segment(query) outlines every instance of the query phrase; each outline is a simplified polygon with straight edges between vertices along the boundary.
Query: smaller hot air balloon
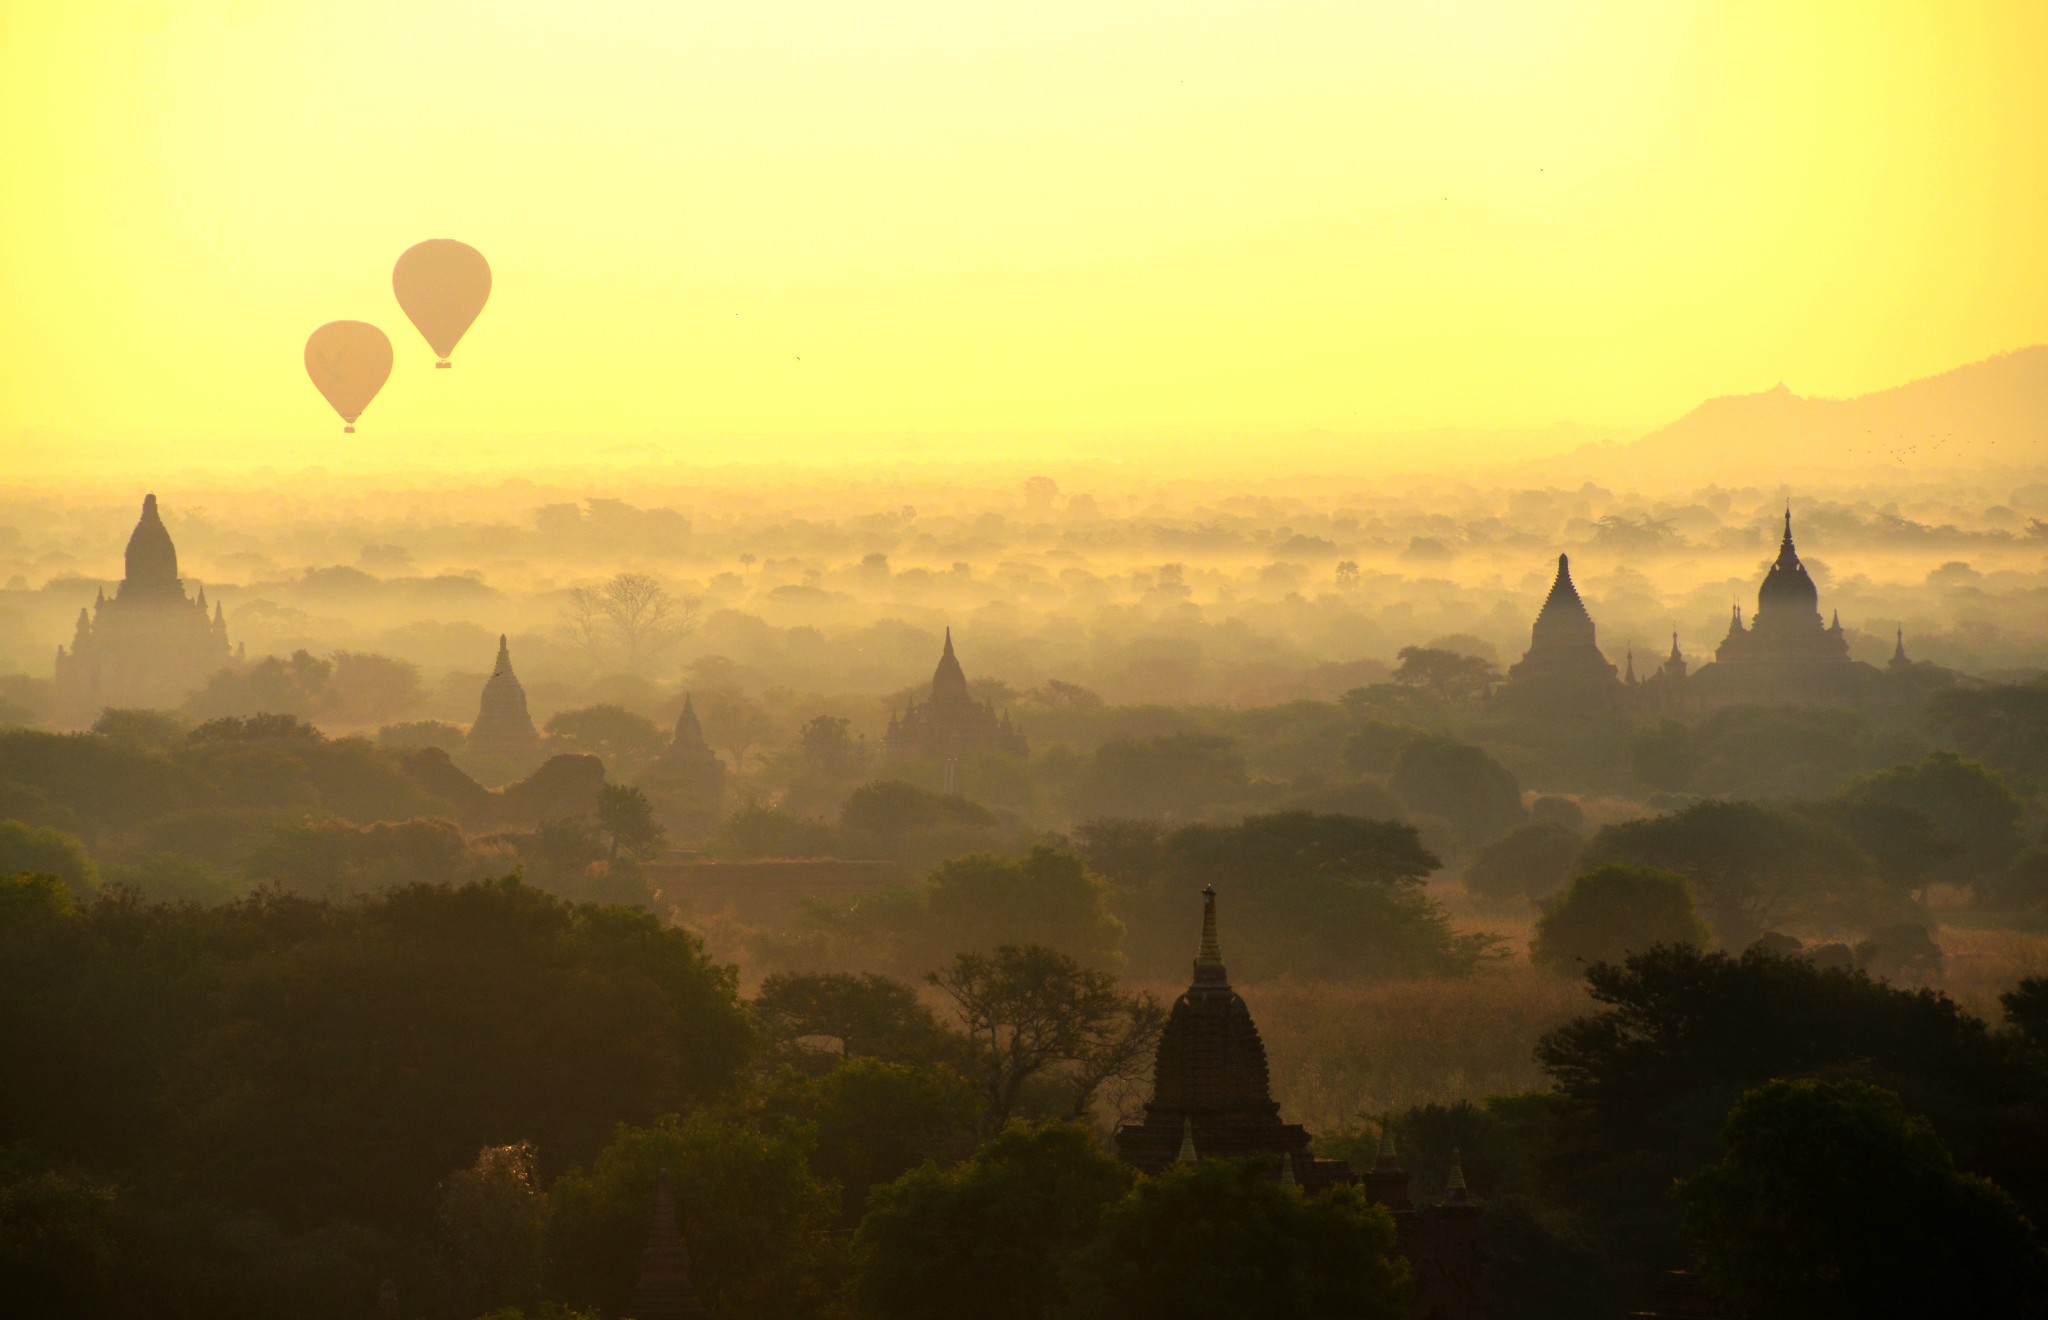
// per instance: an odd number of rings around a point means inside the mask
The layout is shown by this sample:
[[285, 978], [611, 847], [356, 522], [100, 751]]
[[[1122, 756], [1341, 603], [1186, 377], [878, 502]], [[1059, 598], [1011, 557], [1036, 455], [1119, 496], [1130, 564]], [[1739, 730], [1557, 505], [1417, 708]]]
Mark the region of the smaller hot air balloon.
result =
[[344, 433], [354, 433], [354, 421], [375, 397], [389, 376], [394, 354], [388, 337], [376, 326], [360, 321], [334, 321], [321, 326], [310, 335], [304, 350], [305, 368], [316, 387], [345, 422]]
[[484, 307], [490, 293], [492, 280], [489, 265], [477, 250], [456, 240], [434, 239], [419, 243], [402, 253], [393, 269], [393, 287], [398, 303], [438, 356], [437, 368], [450, 368], [449, 356]]

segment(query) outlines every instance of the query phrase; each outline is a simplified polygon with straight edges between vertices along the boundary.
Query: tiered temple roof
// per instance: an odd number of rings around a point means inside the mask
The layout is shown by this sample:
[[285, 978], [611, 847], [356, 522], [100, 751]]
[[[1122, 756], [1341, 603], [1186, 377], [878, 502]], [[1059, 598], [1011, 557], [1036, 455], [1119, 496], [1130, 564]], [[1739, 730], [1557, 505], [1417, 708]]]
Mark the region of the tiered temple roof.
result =
[[702, 1320], [708, 1314], [691, 1278], [688, 1253], [679, 1228], [668, 1176], [664, 1169], [658, 1181], [649, 1236], [641, 1257], [640, 1274], [631, 1298], [620, 1314], [622, 1320]]
[[177, 554], [153, 493], [147, 495], [125, 551], [124, 576], [111, 599], [101, 589], [91, 610], [80, 609], [70, 647], [57, 647], [55, 678], [59, 708], [71, 718], [88, 721], [108, 706], [172, 707], [234, 659], [220, 602], [214, 601], [210, 615], [203, 586], [189, 596], [179, 575]]
[[1204, 1159], [1271, 1155], [1289, 1163], [1300, 1184], [1310, 1188], [1348, 1179], [1348, 1171], [1340, 1162], [1315, 1159], [1308, 1134], [1300, 1125], [1284, 1123], [1271, 1096], [1265, 1048], [1245, 1002], [1231, 987], [1220, 950], [1214, 889], [1205, 889], [1202, 934], [1190, 987], [1174, 1004], [1157, 1048], [1153, 1094], [1141, 1123], [1120, 1128], [1115, 1139], [1120, 1157], [1143, 1172], [1157, 1173], [1189, 1152]]
[[467, 748], [472, 757], [503, 767], [529, 768], [540, 760], [540, 738], [529, 713], [525, 693], [512, 669], [507, 638], [502, 634], [494, 668], [482, 691], [478, 715], [467, 736]]
[[975, 701], [970, 693], [964, 672], [955, 654], [948, 627], [941, 656], [933, 676], [929, 698], [921, 704], [914, 701], [901, 713], [892, 712], [883, 746], [893, 755], [945, 758], [973, 751], [989, 751], [1020, 757], [1028, 751], [1024, 734], [1013, 726], [1006, 711], [999, 715], [992, 703]]
[[1554, 700], [1554, 713], [1570, 713], [1572, 704], [1591, 697], [1607, 699], [1618, 695], [1621, 688], [1615, 669], [1597, 647], [1595, 625], [1571, 578], [1568, 555], [1559, 554], [1554, 582], [1533, 626], [1530, 648], [1521, 660], [1510, 668], [1502, 693], [1510, 702]]

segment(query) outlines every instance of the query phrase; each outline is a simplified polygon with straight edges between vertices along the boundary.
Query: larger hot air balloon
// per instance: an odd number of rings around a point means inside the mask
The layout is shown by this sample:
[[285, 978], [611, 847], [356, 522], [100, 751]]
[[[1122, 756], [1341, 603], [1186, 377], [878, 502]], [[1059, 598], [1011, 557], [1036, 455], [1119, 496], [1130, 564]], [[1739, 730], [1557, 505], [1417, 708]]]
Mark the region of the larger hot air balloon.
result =
[[394, 291], [401, 308], [437, 354], [437, 368], [448, 368], [450, 354], [487, 302], [492, 282], [490, 268], [482, 255], [473, 248], [456, 240], [432, 239], [409, 248], [397, 259], [392, 278]]
[[374, 398], [390, 375], [394, 354], [388, 337], [374, 325], [358, 321], [336, 321], [322, 325], [312, 333], [305, 346], [304, 359], [310, 379], [345, 422], [344, 433], [354, 433], [354, 421]]

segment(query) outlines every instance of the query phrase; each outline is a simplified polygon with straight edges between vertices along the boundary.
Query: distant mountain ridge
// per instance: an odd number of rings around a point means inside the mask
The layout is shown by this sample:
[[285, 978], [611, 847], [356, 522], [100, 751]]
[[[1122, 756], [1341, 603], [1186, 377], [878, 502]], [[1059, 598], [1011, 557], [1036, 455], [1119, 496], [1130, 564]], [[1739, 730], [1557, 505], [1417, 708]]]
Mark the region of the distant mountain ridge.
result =
[[1848, 399], [1802, 398], [1781, 384], [1765, 392], [1712, 398], [1677, 420], [1612, 453], [1635, 461], [1685, 469], [1702, 468], [1759, 478], [1794, 469], [1887, 467], [1892, 470], [1954, 464], [2048, 465], [2048, 345], [2033, 345], [1885, 390]]

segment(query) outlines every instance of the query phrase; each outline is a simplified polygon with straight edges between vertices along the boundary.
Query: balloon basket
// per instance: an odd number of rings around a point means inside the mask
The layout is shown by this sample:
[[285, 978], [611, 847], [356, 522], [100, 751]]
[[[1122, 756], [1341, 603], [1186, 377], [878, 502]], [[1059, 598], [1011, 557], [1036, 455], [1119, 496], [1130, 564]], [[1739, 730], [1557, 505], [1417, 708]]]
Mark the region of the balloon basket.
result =
[[355, 428], [351, 425], [346, 425], [343, 429], [343, 434], [355, 434]]
[[453, 366], [449, 360], [438, 360], [435, 365], [436, 369], [449, 369]]

